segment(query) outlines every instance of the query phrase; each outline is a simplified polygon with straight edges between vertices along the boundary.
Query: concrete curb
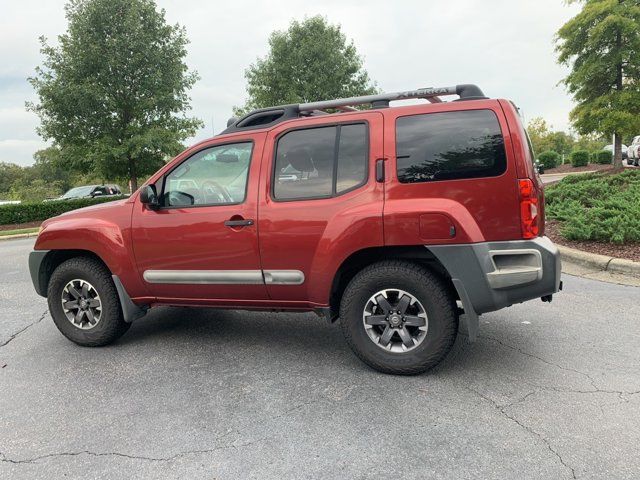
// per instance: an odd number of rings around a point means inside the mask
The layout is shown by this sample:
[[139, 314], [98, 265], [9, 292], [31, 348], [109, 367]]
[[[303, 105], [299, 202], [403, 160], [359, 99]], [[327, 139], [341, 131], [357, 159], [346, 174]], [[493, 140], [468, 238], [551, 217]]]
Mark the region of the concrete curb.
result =
[[0, 236], [0, 241], [16, 239], [28, 238], [32, 237], [36, 237], [38, 236], [38, 232], [33, 232], [31, 233], [16, 234], [12, 235]]
[[562, 260], [571, 263], [585, 267], [608, 272], [640, 277], [640, 262], [636, 262], [629, 260], [606, 256], [587, 252], [567, 247], [561, 245], [557, 245], [560, 252]]

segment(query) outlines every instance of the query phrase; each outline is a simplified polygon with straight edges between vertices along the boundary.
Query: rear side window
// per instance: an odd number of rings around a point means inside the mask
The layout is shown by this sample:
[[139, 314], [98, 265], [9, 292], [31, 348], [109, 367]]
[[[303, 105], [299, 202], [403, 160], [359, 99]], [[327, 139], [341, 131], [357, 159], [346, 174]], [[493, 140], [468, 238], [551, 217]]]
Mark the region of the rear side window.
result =
[[275, 200], [294, 200], [327, 198], [341, 194], [360, 186], [366, 182], [368, 151], [367, 126], [362, 123], [296, 130], [286, 133], [278, 140], [276, 152], [273, 193]]
[[498, 176], [506, 171], [506, 156], [503, 136], [495, 113], [489, 110], [472, 110], [466, 111], [436, 113], [402, 117], [397, 119], [396, 130], [397, 173], [401, 183], [415, 183], [445, 180]]

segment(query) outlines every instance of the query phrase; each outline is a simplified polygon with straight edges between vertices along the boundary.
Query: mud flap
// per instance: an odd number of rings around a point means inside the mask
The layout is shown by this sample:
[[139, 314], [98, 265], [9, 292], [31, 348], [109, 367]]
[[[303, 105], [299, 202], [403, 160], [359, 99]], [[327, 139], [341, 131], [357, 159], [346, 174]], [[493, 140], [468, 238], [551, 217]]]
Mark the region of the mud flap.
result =
[[473, 307], [465, 288], [462, 282], [458, 279], [452, 279], [452, 282], [460, 298], [464, 311], [462, 318], [465, 325], [470, 342], [475, 342], [477, 338], [479, 330], [479, 317], [473, 308]]
[[137, 319], [139, 319], [147, 313], [147, 308], [140, 307], [133, 302], [127, 293], [122, 283], [117, 275], [112, 275], [113, 280], [118, 294], [125, 322], [130, 323]]

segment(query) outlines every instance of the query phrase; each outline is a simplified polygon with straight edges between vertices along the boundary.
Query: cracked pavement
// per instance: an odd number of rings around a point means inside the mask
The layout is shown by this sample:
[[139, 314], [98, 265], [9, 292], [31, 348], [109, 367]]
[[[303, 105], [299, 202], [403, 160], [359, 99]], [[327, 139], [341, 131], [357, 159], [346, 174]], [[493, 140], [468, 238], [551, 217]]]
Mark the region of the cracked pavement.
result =
[[565, 275], [565, 289], [550, 305], [535, 301], [481, 317], [480, 339], [472, 345], [462, 333], [448, 358], [431, 373], [417, 377], [391, 377], [369, 370], [348, 350], [337, 325], [327, 325], [313, 315], [258, 313], [171, 308], [156, 309], [138, 323], [115, 345], [96, 349], [78, 348], [59, 334], [46, 311], [46, 300], [36, 295], [31, 286], [26, 261], [34, 239], [0, 242], [0, 478], [22, 479], [77, 478], [194, 478], [198, 479], [277, 478], [401, 478], [636, 479], [640, 470], [640, 288], [609, 284]]

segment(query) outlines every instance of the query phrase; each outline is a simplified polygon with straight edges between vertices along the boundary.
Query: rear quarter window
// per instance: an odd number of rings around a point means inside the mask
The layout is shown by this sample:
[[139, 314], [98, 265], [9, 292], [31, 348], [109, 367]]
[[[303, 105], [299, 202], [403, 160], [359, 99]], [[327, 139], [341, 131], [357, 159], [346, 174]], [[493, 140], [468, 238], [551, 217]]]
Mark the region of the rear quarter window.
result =
[[470, 110], [464, 111], [435, 113], [401, 117], [396, 121], [396, 142], [397, 172], [400, 183], [415, 183], [484, 177], [498, 176], [506, 171], [506, 156], [503, 136], [496, 114], [490, 110]]

